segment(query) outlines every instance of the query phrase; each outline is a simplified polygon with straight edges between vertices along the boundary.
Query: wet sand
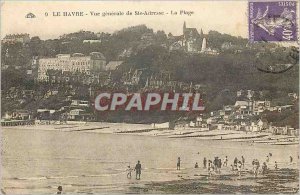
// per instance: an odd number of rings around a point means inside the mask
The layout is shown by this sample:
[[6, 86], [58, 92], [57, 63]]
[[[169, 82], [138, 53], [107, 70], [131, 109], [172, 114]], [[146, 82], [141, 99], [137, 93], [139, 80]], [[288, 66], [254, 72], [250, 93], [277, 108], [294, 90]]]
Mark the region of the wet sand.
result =
[[296, 169], [291, 169], [283, 168], [285, 169], [273, 170], [269, 170], [267, 174], [255, 177], [250, 171], [243, 171], [241, 178], [235, 174], [219, 174], [211, 176], [202, 176], [198, 179], [184, 179], [179, 181], [161, 182], [155, 182], [147, 184], [143, 187], [131, 187], [128, 193], [147, 193], [151, 194], [155, 193], [180, 194], [201, 194], [205, 193], [218, 194], [249, 193], [268, 194], [283, 194], [281, 193], [295, 194], [299, 192], [299, 171]]

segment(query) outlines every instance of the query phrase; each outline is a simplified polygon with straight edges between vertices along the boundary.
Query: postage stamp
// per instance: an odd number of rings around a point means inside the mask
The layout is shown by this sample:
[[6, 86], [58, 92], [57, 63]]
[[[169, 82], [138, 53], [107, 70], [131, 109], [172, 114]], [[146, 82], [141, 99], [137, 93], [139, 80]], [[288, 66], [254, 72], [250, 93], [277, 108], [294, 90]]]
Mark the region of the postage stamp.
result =
[[297, 27], [296, 23], [297, 17], [297, 1], [274, 1], [270, 2], [270, 1], [265, 2], [249, 1], [249, 37], [250, 41], [285, 41], [289, 42], [297, 40]]

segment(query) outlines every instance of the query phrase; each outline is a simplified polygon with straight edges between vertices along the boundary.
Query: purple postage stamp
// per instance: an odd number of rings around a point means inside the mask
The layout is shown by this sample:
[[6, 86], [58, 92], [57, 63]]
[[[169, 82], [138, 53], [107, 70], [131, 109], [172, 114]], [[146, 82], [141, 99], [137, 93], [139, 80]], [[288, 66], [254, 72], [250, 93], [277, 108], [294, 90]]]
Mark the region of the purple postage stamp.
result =
[[297, 1], [249, 1], [249, 38], [251, 42], [260, 41], [287, 41], [289, 42], [293, 41], [297, 41]]

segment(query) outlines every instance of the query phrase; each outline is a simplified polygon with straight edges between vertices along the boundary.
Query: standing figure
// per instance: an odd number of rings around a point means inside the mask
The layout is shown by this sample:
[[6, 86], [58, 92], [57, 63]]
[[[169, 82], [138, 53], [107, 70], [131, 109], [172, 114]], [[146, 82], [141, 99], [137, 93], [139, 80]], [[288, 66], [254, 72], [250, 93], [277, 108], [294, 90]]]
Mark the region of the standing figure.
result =
[[277, 160], [276, 162], [275, 160], [275, 170], [278, 170]]
[[236, 158], [235, 156], [234, 163], [235, 164], [239, 163], [238, 162], [237, 156]]
[[177, 166], [177, 170], [180, 170], [180, 165], [181, 161], [180, 157], [178, 157]]
[[204, 156], [203, 165], [204, 169], [206, 169], [207, 163], [207, 161], [205, 157]]
[[240, 161], [239, 160], [237, 164], [238, 172], [239, 177], [241, 177], [242, 166], [242, 162]]
[[208, 162], [208, 171], [210, 177], [212, 175], [213, 167], [212, 162], [210, 159]]
[[262, 175], [265, 175], [267, 172], [267, 165], [265, 161], [262, 166]]
[[237, 170], [237, 165], [238, 161], [237, 157], [235, 157], [234, 162], [233, 166], [234, 164], [234, 169]]
[[268, 164], [269, 160], [269, 156], [267, 156], [266, 161]]
[[242, 165], [244, 169], [245, 159], [242, 155], [241, 159], [242, 157]]
[[294, 162], [293, 161], [293, 159], [291, 155], [290, 157], [290, 163]]
[[253, 167], [254, 171], [253, 169], [255, 177], [257, 177], [258, 173], [258, 172], [260, 165], [259, 161], [256, 159], [254, 159], [252, 163]]
[[130, 179], [131, 179], [131, 175], [132, 169], [129, 164], [127, 171], [127, 178]]
[[208, 171], [211, 167], [212, 169], [212, 161], [210, 159], [208, 162]]
[[141, 171], [141, 165], [139, 160], [135, 167], [136, 175], [136, 179], [139, 180], [140, 179]]
[[218, 172], [220, 173], [221, 172], [222, 162], [220, 157], [218, 160]]
[[224, 160], [223, 166], [226, 166], [227, 168], [228, 161], [228, 157], [226, 156]]
[[218, 157], [215, 157], [213, 164], [215, 169], [215, 172], [218, 172], [218, 166], [219, 162]]

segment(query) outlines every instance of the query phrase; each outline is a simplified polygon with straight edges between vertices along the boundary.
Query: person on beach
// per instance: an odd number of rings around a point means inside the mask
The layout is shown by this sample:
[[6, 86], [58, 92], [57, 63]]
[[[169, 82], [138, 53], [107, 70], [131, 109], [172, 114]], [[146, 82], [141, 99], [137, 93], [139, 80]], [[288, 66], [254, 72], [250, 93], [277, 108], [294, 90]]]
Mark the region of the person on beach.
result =
[[244, 169], [245, 159], [242, 155], [241, 159], [242, 157], [242, 165]]
[[218, 157], [215, 157], [213, 164], [215, 169], [215, 172], [218, 172]]
[[267, 156], [266, 161], [268, 164], [269, 160], [269, 156]]
[[234, 164], [234, 169], [237, 170], [237, 165], [238, 161], [237, 157], [235, 157], [234, 162], [233, 166]]
[[198, 163], [196, 161], [195, 168], [199, 168], [198, 165]]
[[209, 160], [208, 163], [208, 171], [210, 177], [212, 174], [213, 169], [213, 165], [211, 160]]
[[228, 157], [226, 156], [224, 160], [223, 166], [226, 166], [227, 168], [228, 161]]
[[219, 174], [221, 172], [222, 162], [220, 157], [218, 160], [218, 168]]
[[267, 165], [265, 161], [262, 166], [262, 175], [265, 175], [267, 172]]
[[131, 175], [132, 169], [129, 164], [127, 171], [127, 178], [130, 179], [131, 179]]
[[58, 186], [57, 191], [58, 189], [57, 194], [62, 194], [62, 189], [63, 191], [62, 186]]
[[239, 177], [241, 177], [242, 166], [242, 162], [240, 161], [239, 160], [237, 164], [238, 172]]
[[279, 169], [276, 161], [275, 162], [275, 170], [278, 170]]
[[178, 157], [177, 164], [177, 170], [181, 170], [180, 169], [181, 160], [180, 157]]
[[253, 171], [256, 178], [257, 177], [259, 168], [260, 166], [259, 161], [256, 159], [254, 159], [252, 163], [253, 167]]
[[203, 165], [204, 169], [206, 169], [207, 163], [207, 161], [205, 157], [204, 157], [203, 161]]
[[235, 156], [234, 163], [235, 164], [239, 163], [238, 162], [237, 156], [236, 158]]
[[136, 179], [139, 180], [140, 180], [141, 170], [141, 165], [139, 159], [138, 162], [135, 167], [136, 175]]
[[212, 161], [210, 160], [208, 160], [208, 169], [211, 167]]
[[293, 159], [291, 155], [290, 157], [290, 163], [294, 162], [293, 161]]

